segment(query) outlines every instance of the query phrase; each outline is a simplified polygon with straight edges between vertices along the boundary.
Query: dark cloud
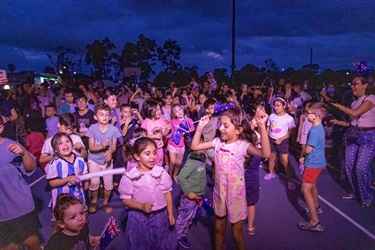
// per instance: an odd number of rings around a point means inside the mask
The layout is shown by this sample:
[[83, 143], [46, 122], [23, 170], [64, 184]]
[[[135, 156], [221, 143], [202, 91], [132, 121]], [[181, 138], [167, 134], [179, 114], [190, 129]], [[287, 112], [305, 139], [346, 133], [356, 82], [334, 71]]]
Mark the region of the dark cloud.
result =
[[[136, 42], [138, 35], [142, 34], [157, 41], [160, 46], [167, 39], [177, 40], [182, 49], [181, 63], [185, 66], [197, 65], [202, 72], [219, 67], [231, 68], [231, 37], [232, 1], [196, 1], [60, 1], [7, 1], [3, 3], [0, 21], [0, 48], [2, 52], [0, 59], [0, 67], [4, 68], [8, 63], [13, 62], [19, 70], [24, 69], [43, 70], [45, 66], [52, 66], [45, 54], [50, 53], [59, 45], [75, 50], [78, 55], [85, 53], [85, 46], [97, 39], [111, 38], [120, 53], [126, 42]], [[373, 65], [375, 61], [373, 42], [375, 38], [374, 12], [375, 1], [299, 1], [295, 0], [283, 1], [258, 1], [236, 1], [236, 63], [238, 69], [249, 63], [262, 67], [265, 59], [272, 58], [282, 67], [290, 66], [298, 68], [309, 62], [309, 48], [314, 48], [314, 62], [320, 64], [322, 68], [350, 68], [353, 60], [367, 59]]]

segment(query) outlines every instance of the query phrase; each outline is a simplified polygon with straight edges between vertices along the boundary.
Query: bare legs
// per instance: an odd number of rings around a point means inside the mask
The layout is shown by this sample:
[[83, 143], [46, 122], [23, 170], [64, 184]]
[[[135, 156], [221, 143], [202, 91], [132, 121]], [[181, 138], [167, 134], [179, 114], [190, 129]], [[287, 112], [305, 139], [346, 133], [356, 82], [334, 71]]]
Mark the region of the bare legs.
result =
[[[225, 217], [220, 217], [216, 216], [215, 225], [215, 249], [218, 250], [223, 250], [224, 238], [226, 226], [227, 218]], [[244, 237], [242, 230], [243, 221], [242, 220], [235, 223], [231, 224], [232, 236], [233, 240], [234, 240], [238, 250], [245, 250], [246, 248]]]

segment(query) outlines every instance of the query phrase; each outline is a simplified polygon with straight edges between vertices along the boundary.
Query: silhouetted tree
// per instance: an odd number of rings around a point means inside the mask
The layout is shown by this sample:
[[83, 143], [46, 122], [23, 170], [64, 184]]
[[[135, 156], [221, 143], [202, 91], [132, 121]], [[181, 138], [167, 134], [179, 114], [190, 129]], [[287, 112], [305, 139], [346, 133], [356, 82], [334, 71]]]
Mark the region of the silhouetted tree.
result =
[[165, 71], [171, 73], [177, 73], [180, 69], [181, 71], [182, 67], [181, 64], [177, 63], [180, 58], [181, 48], [177, 41], [175, 40], [169, 39], [164, 42], [163, 46], [158, 48], [157, 51], [158, 60], [162, 63], [162, 67], [163, 65]]
[[275, 59], [269, 58], [265, 60], [266, 67], [266, 71], [269, 72], [274, 72], [274, 71], [278, 72], [279, 70], [277, 66], [277, 63], [273, 60]]
[[43, 73], [48, 74], [50, 74], [55, 75], [56, 73], [55, 69], [53, 67], [47, 66], [43, 71]]
[[115, 55], [114, 51], [116, 47], [115, 47], [114, 43], [111, 42], [109, 38], [105, 37], [102, 41], [96, 40], [92, 43], [86, 46], [87, 51], [86, 56], [86, 64], [93, 64], [94, 68], [95, 69], [91, 71], [95, 74], [95, 76], [99, 78], [110, 79], [110, 75], [111, 69], [114, 65], [114, 61]]
[[141, 76], [146, 79], [152, 74], [155, 74], [155, 71], [151, 68], [156, 65], [157, 53], [157, 48], [156, 41], [146, 37], [142, 34], [138, 36], [138, 40], [136, 44], [129, 42], [125, 44], [121, 54], [121, 58], [120, 65], [124, 67], [141, 67]]

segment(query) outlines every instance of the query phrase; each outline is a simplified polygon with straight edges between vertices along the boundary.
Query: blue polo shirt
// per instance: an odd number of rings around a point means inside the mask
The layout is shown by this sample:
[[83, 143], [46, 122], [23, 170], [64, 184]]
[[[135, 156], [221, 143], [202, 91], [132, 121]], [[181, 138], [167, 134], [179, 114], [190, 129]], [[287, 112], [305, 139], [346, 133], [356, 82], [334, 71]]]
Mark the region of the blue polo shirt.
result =
[[304, 163], [305, 166], [311, 168], [325, 168], [326, 166], [325, 151], [325, 132], [322, 124], [316, 126], [311, 128], [308, 133], [307, 144], [308, 145], [313, 147], [313, 149], [311, 153], [306, 156]]

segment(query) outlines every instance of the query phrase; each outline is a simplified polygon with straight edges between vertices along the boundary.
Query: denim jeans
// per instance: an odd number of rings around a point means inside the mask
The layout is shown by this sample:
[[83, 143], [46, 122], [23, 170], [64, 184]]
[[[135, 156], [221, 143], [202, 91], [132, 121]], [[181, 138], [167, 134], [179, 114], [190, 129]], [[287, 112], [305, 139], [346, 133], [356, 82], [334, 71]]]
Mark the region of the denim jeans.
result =
[[[345, 162], [346, 160], [346, 171], [347, 175], [353, 194], [359, 194], [359, 197], [362, 204], [372, 203], [373, 197], [371, 193], [371, 185], [372, 181], [371, 166], [372, 161], [375, 155], [375, 130], [370, 131], [361, 131], [359, 134], [359, 138], [356, 143], [353, 144], [346, 147]], [[353, 180], [353, 175], [355, 175], [357, 179]]]

